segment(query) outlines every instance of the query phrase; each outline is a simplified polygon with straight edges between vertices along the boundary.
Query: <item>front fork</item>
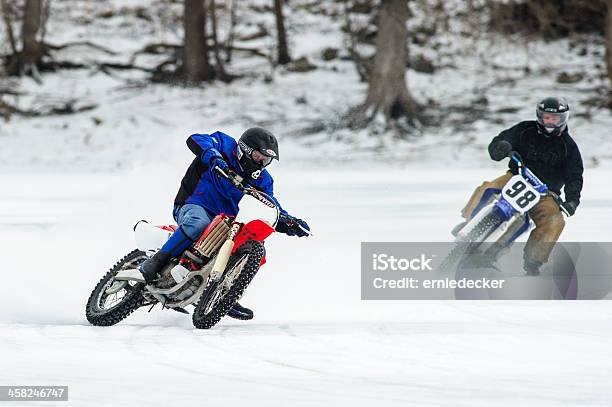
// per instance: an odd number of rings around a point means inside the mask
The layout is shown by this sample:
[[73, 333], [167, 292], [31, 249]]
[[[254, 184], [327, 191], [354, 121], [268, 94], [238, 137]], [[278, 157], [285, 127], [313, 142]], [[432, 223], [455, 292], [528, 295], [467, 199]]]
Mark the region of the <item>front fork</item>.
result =
[[218, 282], [221, 278], [225, 269], [234, 246], [234, 240], [240, 229], [241, 224], [234, 222], [231, 227], [229, 233], [228, 237], [219, 250], [214, 264], [211, 271], [210, 277], [214, 282]]
[[522, 216], [515, 210], [502, 198], [497, 198], [480, 210], [457, 235], [456, 241], [466, 241], [469, 234], [483, 219], [493, 211], [497, 211], [502, 217], [502, 223], [495, 231], [485, 238], [485, 242], [493, 243], [506, 239], [508, 233], [514, 230], [514, 226]]
[[519, 213], [515, 213], [510, 219], [502, 223], [492, 234], [487, 237], [486, 242], [497, 243], [503, 246], [507, 245], [516, 232], [521, 228], [524, 223], [524, 215]]
[[456, 237], [455, 242], [468, 242], [468, 237], [470, 233], [479, 222], [492, 210], [494, 210], [495, 200], [481, 209], [473, 218], [469, 219], [466, 225], [459, 232]]

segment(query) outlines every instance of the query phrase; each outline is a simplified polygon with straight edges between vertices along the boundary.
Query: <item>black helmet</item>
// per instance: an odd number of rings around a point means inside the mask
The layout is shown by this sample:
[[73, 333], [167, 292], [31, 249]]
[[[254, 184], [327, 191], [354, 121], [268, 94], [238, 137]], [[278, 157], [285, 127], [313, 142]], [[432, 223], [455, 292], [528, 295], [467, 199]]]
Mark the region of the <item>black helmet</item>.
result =
[[564, 98], [548, 97], [538, 103], [536, 109], [538, 132], [546, 137], [559, 136], [565, 131], [569, 117], [569, 106]]
[[239, 163], [243, 171], [253, 179], [259, 178], [261, 171], [275, 159], [279, 159], [278, 143], [276, 138], [272, 133], [262, 128], [254, 127], [246, 130], [239, 139], [237, 153]]

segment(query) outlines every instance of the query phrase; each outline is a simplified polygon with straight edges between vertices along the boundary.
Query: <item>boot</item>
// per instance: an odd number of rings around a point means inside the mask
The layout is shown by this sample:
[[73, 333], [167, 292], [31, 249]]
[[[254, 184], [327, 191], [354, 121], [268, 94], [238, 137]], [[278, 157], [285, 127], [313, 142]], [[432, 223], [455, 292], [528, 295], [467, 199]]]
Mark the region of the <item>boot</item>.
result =
[[169, 252], [162, 251], [156, 252], [153, 256], [142, 263], [140, 267], [140, 271], [142, 274], [147, 284], [148, 284], [154, 281], [159, 273], [169, 262], [172, 256]]
[[525, 260], [524, 265], [524, 269], [526, 273], [526, 275], [531, 276], [536, 276], [540, 275], [540, 269], [543, 264], [542, 262], [531, 260]]
[[227, 315], [235, 319], [244, 320], [249, 320], [253, 319], [254, 315], [253, 311], [247, 308], [242, 306], [237, 302], [236, 302], [228, 312]]
[[169, 238], [167, 242], [162, 247], [155, 255], [148, 259], [140, 266], [140, 270], [147, 283], [153, 282], [159, 273], [169, 262], [172, 257], [177, 257], [192, 244], [192, 240], [186, 234], [180, 226]]

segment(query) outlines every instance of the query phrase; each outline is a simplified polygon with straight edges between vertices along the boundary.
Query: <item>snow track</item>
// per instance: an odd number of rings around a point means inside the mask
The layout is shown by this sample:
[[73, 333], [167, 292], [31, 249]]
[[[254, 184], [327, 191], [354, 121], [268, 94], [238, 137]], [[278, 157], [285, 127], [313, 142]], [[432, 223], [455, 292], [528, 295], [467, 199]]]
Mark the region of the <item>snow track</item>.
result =
[[[225, 318], [212, 330], [193, 330], [190, 317], [166, 310], [141, 310], [111, 329], [87, 326], [83, 307], [92, 288], [109, 266], [133, 248], [131, 226], [142, 217], [161, 224], [170, 221], [170, 207], [182, 166], [177, 164], [167, 168], [144, 168], [122, 175], [0, 175], [0, 244], [3, 254], [3, 287], [0, 302], [0, 384], [70, 385], [70, 406], [236, 405], [267, 406], [351, 405], [480, 406], [502, 405], [591, 406], [612, 404], [609, 378], [612, 374], [612, 308], [608, 302], [516, 302], [360, 301], [359, 253], [361, 241], [444, 241], [458, 219], [457, 210], [478, 183], [497, 174], [491, 170], [453, 172], [428, 170], [298, 171], [274, 168], [276, 194], [287, 209], [310, 222], [316, 237], [307, 240], [274, 236], [267, 246], [268, 260], [241, 302], [255, 309], [255, 321], [240, 322]], [[569, 220], [564, 240], [610, 240], [612, 192], [600, 190], [612, 173], [592, 170], [587, 175], [583, 203], [576, 217]]]
[[[3, 368], [0, 379], [4, 383], [69, 384], [72, 404], [81, 406], [116, 405], [165, 405], [171, 404], [266, 405], [439, 405], [458, 406], [515, 405], [525, 402], [529, 405], [609, 405], [611, 394], [607, 378], [612, 372], [612, 356], [609, 350], [610, 329], [603, 320], [576, 322], [564, 329], [561, 320], [532, 320], [525, 323], [496, 321], [493, 313], [471, 306], [484, 320], [391, 323], [267, 324], [237, 324], [229, 322], [212, 331], [196, 331], [186, 327], [120, 325], [112, 329], [77, 326], [12, 325], [1, 327]], [[433, 308], [445, 308], [450, 317], [459, 310], [432, 303]], [[537, 307], [526, 309], [520, 306], [511, 308], [537, 313]]]

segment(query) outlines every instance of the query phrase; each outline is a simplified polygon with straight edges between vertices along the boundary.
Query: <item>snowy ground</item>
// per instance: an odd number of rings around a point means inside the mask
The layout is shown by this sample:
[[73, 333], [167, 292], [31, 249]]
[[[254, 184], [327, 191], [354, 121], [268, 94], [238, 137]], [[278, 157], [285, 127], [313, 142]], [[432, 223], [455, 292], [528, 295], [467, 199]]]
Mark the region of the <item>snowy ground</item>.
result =
[[[316, 236], [307, 240], [274, 236], [268, 243], [268, 262], [246, 293], [243, 303], [256, 309], [256, 320], [247, 323], [226, 319], [210, 331], [193, 330], [189, 316], [155, 309], [148, 315], [143, 309], [115, 328], [97, 328], [86, 325], [83, 307], [91, 289], [108, 266], [133, 247], [131, 225], [142, 217], [161, 223], [170, 221], [170, 204], [183, 166], [174, 161], [168, 165], [140, 167], [120, 175], [90, 175], [50, 174], [0, 175], [0, 246], [5, 254], [0, 314], [0, 384], [69, 385], [72, 406], [197, 404], [270, 406], [275, 405], [417, 405], [480, 406], [503, 405], [588, 406], [612, 404], [610, 346], [612, 309], [608, 302], [515, 302], [360, 301], [359, 253], [361, 241], [447, 241], [449, 228], [458, 221], [458, 209], [476, 184], [495, 175], [499, 169], [470, 171], [381, 169], [368, 171], [274, 168], [278, 195], [286, 208], [310, 221]], [[602, 188], [612, 175], [608, 170], [591, 170], [588, 174], [583, 203], [576, 217], [570, 220], [563, 239], [571, 241], [610, 241], [612, 192]]]

